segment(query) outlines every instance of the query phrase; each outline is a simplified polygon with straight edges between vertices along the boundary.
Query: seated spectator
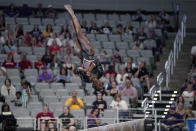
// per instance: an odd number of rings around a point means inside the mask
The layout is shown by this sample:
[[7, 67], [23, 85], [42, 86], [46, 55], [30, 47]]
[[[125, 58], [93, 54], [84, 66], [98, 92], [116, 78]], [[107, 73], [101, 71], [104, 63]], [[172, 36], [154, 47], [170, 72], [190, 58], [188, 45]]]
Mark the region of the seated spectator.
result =
[[125, 81], [125, 84], [123, 84], [122, 95], [123, 96], [124, 96], [128, 97], [130, 102], [131, 106], [135, 106], [133, 107], [137, 106], [138, 101], [138, 97], [136, 88], [132, 86], [132, 85], [131, 81], [129, 77], [127, 77]]
[[41, 60], [41, 56], [37, 56], [37, 60], [34, 64], [34, 66], [38, 71], [41, 70], [42, 67], [46, 65], [46, 63], [42, 61]]
[[43, 32], [43, 34], [46, 40], [47, 40], [52, 37], [54, 33], [53, 30], [52, 25], [51, 24], [47, 24], [46, 28]]
[[131, 63], [127, 63], [127, 66], [125, 68], [125, 72], [130, 76], [134, 75], [134, 71], [132, 67], [132, 64]]
[[35, 39], [31, 34], [32, 33], [28, 32], [24, 34], [24, 42], [20, 45], [23, 46], [27, 46], [31, 47], [35, 45], [36, 44], [36, 40]]
[[39, 113], [36, 115], [36, 119], [39, 123], [40, 121], [40, 130], [42, 131], [51, 130], [49, 131], [54, 131], [54, 127], [55, 121], [54, 115], [50, 112], [49, 111], [48, 105], [44, 105], [43, 110], [44, 111]]
[[110, 64], [111, 60], [110, 61], [111, 56], [109, 56], [105, 50], [102, 50], [99, 57], [98, 55], [97, 57], [99, 60], [101, 64], [106, 65]]
[[182, 103], [184, 106], [184, 99], [182, 95], [178, 97], [176, 101], [177, 104]]
[[10, 29], [9, 28], [7, 35], [6, 37], [5, 35], [5, 40], [8, 41], [12, 41], [13, 42], [17, 40], [16, 38], [16, 34], [14, 30]]
[[119, 85], [123, 83], [128, 75], [125, 71], [124, 67], [121, 67], [120, 73], [117, 74], [116, 79], [116, 80], [118, 84]]
[[194, 96], [194, 91], [192, 89], [192, 84], [190, 82], [187, 86], [186, 90], [184, 91], [183, 91], [182, 95], [184, 99], [187, 98], [193, 98]]
[[32, 65], [30, 61], [26, 59], [26, 55], [22, 54], [21, 57], [21, 61], [19, 63], [19, 68], [21, 72], [24, 72], [25, 69], [29, 69], [32, 68]]
[[30, 33], [34, 38], [38, 39], [39, 36], [43, 34], [42, 33], [40, 30], [38, 25], [36, 24], [34, 24], [34, 27], [32, 31], [30, 31]]
[[113, 98], [115, 99], [111, 102], [110, 107], [112, 109], [117, 109], [119, 112], [119, 116], [125, 118], [129, 117], [128, 116], [128, 106], [126, 102], [127, 101], [122, 100], [120, 95], [117, 95]]
[[134, 21], [138, 21], [141, 22], [145, 20], [145, 18], [144, 13], [143, 15], [140, 9], [138, 9], [134, 18]]
[[60, 40], [64, 40], [66, 35], [71, 33], [69, 31], [69, 30], [67, 25], [63, 25], [62, 27], [61, 25], [61, 30], [59, 34], [59, 38]]
[[102, 82], [98, 80], [99, 81], [94, 82], [92, 86], [93, 86], [94, 90], [93, 94], [96, 95], [99, 93], [103, 94], [101, 95], [106, 95], [107, 97], [108, 94], [105, 90], [104, 86], [103, 88], [103, 83]]
[[147, 87], [148, 91], [150, 88], [150, 84], [148, 72], [145, 66], [145, 64], [143, 61], [138, 63], [138, 68], [134, 70], [135, 74], [134, 72], [134, 77], [135, 77], [139, 78], [141, 83], [145, 83]]
[[136, 40], [137, 41], [133, 42], [133, 45], [132, 50], [136, 50], [139, 51], [144, 49], [143, 41], [142, 43], [140, 40]]
[[67, 71], [67, 75], [70, 76], [75, 76], [74, 71], [75, 67], [73, 63], [72, 65], [72, 61], [71, 57], [67, 57], [67, 59], [64, 59], [64, 62], [63, 67], [66, 68]]
[[112, 27], [110, 26], [108, 21], [104, 21], [104, 26], [101, 27], [101, 32], [105, 34], [111, 34], [112, 32]]
[[6, 68], [2, 67], [0, 67], [0, 76], [6, 76]]
[[103, 110], [107, 109], [107, 103], [103, 98], [101, 93], [97, 93], [96, 99], [92, 104], [94, 109], [95, 108], [96, 108], [100, 110], [101, 111], [105, 111]]
[[50, 65], [50, 69], [52, 69], [53, 75], [56, 76], [59, 69], [61, 65], [60, 61], [59, 60], [56, 55], [53, 57], [53, 60]]
[[21, 99], [24, 107], [27, 107], [27, 105], [30, 101], [31, 93], [30, 94], [30, 89], [28, 83], [29, 82], [26, 82], [22, 84], [23, 89], [22, 90], [22, 95]]
[[0, 31], [5, 31], [6, 29], [6, 25], [5, 18], [4, 14], [1, 14], [0, 17]]
[[196, 91], [194, 94], [194, 100], [192, 106], [192, 110], [196, 110]]
[[52, 19], [56, 18], [57, 13], [55, 9], [54, 9], [52, 5], [48, 5], [48, 9], [46, 10], [45, 14], [47, 18], [54, 18]]
[[62, 126], [62, 131], [69, 131], [67, 130], [71, 131], [69, 130], [74, 131], [77, 129], [74, 127], [75, 122], [74, 119], [74, 117], [70, 112], [69, 108], [66, 106], [64, 106], [64, 110], [62, 114], [59, 116], [60, 122]]
[[152, 29], [156, 28], [156, 22], [153, 17], [154, 16], [149, 16], [147, 20], [145, 22], [145, 26], [148, 28], [154, 28]]
[[107, 74], [114, 75], [116, 78], [117, 72], [115, 70], [114, 64], [113, 66], [110, 62], [110, 64], [108, 68], [109, 69], [104, 71], [104, 76]]
[[146, 33], [145, 33], [143, 28], [141, 26], [138, 30], [138, 33], [136, 33], [135, 38], [136, 36], [135, 40], [138, 40], [142, 42], [146, 39]]
[[54, 79], [52, 74], [47, 71], [47, 67], [45, 66], [42, 67], [42, 71], [38, 76], [38, 81], [40, 82], [44, 82], [49, 83], [53, 82], [53, 78]]
[[60, 70], [60, 74], [58, 76], [57, 74], [56, 81], [59, 82], [60, 82], [64, 84], [66, 83], [70, 83], [71, 81], [71, 76], [69, 76], [68, 77], [66, 68], [62, 67]]
[[60, 46], [58, 45], [56, 40], [53, 40], [52, 43], [53, 44], [49, 46], [49, 47], [51, 54], [56, 55], [60, 52]]
[[115, 27], [117, 27], [117, 29], [116, 33], [122, 35], [124, 34], [123, 26], [120, 24], [119, 24]]
[[89, 30], [88, 26], [87, 28], [87, 24], [86, 20], [83, 20], [81, 26], [82, 33], [86, 34]]
[[87, 122], [88, 128], [96, 127], [101, 125], [101, 120], [99, 118], [99, 112], [100, 114], [99, 109], [95, 108], [94, 109], [93, 108], [91, 112], [87, 117]]
[[31, 17], [32, 15], [32, 10], [27, 4], [23, 4], [19, 11], [19, 17]]
[[185, 113], [184, 107], [184, 104], [183, 103], [179, 103], [177, 109], [177, 113], [179, 113], [183, 118]]
[[149, 50], [155, 51], [157, 47], [156, 41], [152, 38], [151, 34], [149, 34], [148, 33], [147, 38], [148, 39], [144, 40], [143, 45], [144, 49]]
[[117, 48], [115, 48], [113, 56], [113, 61], [117, 63], [122, 63], [122, 59], [120, 55], [119, 49]]
[[125, 67], [127, 67], [127, 65], [129, 62], [132, 66], [132, 69], [136, 68], [136, 63], [134, 63], [133, 58], [129, 56], [127, 59], [127, 61], [125, 63]]
[[50, 63], [51, 65], [51, 63], [53, 59], [54, 55], [52, 54], [51, 53], [49, 48], [46, 48], [45, 54], [43, 56], [41, 60], [41, 61], [46, 63], [47, 67]]
[[12, 85], [11, 80], [7, 78], [7, 80], [6, 78], [4, 84], [1, 88], [1, 95], [5, 97], [10, 96], [15, 96], [16, 92], [16, 90], [14, 86]]
[[159, 15], [164, 23], [167, 24], [169, 24], [169, 16], [164, 9], [160, 12], [160, 14]]
[[19, 14], [17, 13], [19, 13], [14, 4], [10, 4], [9, 6], [5, 11], [5, 15], [8, 17], [14, 17], [14, 18], [18, 16]]
[[125, 29], [124, 29], [126, 34], [129, 34], [133, 36], [133, 34], [134, 36], [136, 32], [135, 28], [131, 25], [131, 21], [129, 21], [126, 25]]
[[17, 91], [16, 94], [16, 99], [15, 99], [10, 102], [14, 103], [15, 106], [22, 106], [22, 101], [21, 97], [22, 93], [19, 91]]
[[34, 16], [37, 18], [43, 18], [44, 16], [44, 14], [45, 10], [43, 8], [41, 3], [38, 3], [37, 6], [36, 10], [34, 12]]
[[91, 22], [91, 28], [90, 26], [89, 31], [91, 34], [95, 34], [100, 33], [99, 30], [100, 30], [97, 26], [96, 22]]
[[42, 35], [40, 35], [35, 41], [35, 45], [33, 46], [38, 47], [44, 47], [45, 49], [46, 45], [46, 44]]
[[194, 46], [192, 46], [191, 51], [192, 64], [195, 66], [196, 64], [196, 41], [194, 41]]
[[7, 40], [5, 45], [4, 46], [4, 50], [6, 54], [13, 54], [11, 55], [17, 54], [17, 48], [16, 47], [11, 40]]
[[176, 112], [176, 108], [174, 104], [173, 103], [170, 107], [169, 113], [166, 115], [164, 120], [162, 120], [161, 125], [161, 131], [168, 131], [172, 130], [176, 131], [180, 131], [181, 129], [184, 125], [183, 117], [178, 113]]
[[192, 111], [192, 107], [190, 106], [188, 106], [185, 112], [184, 117], [186, 119], [194, 118], [194, 113]]
[[72, 91], [72, 97], [66, 100], [68, 101], [65, 102], [65, 106], [69, 107], [69, 109], [83, 109], [84, 107], [84, 105], [82, 99], [78, 98], [77, 97], [77, 92], [76, 91]]
[[16, 24], [15, 31], [15, 35], [16, 39], [23, 39], [24, 37], [24, 32], [22, 26], [23, 25]]
[[109, 91], [109, 95], [113, 97], [114, 98], [117, 94], [120, 95], [120, 92], [117, 87], [117, 83], [118, 82], [114, 81], [110, 84], [112, 84], [112, 87]]
[[47, 44], [48, 46], [52, 46], [54, 43], [55, 41], [56, 43], [59, 47], [62, 46], [62, 43], [60, 39], [58, 38], [57, 38], [56, 34], [52, 34], [52, 37], [48, 40]]
[[13, 58], [13, 57], [14, 56], [9, 54], [6, 61], [5, 59], [2, 65], [4, 66], [2, 67], [9, 68], [15, 68], [16, 66], [16, 64]]

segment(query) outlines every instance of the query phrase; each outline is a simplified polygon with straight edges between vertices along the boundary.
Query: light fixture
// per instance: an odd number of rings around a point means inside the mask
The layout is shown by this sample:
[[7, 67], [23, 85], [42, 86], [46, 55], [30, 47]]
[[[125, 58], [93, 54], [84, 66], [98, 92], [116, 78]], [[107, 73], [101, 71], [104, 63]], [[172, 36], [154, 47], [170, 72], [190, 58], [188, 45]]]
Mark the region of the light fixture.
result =
[[158, 90], [157, 93], [160, 93], [160, 90]]
[[165, 115], [169, 112], [164, 112], [164, 116]]
[[149, 105], [149, 107], [152, 107], [152, 105]]
[[153, 101], [150, 103], [155, 103], [155, 101]]
[[155, 94], [156, 98], [158, 95], [159, 94]]
[[176, 95], [174, 94], [172, 94], [172, 97], [176, 97]]
[[164, 114], [162, 117], [163, 118], [165, 118]]
[[174, 91], [175, 94], [179, 93], [177, 92], [179, 91]]
[[172, 104], [174, 102], [170, 101], [169, 100], [169, 104]]
[[167, 108], [171, 107], [169, 106], [171, 105], [166, 105]]
[[150, 112], [148, 111], [146, 111], [146, 114], [150, 114]]
[[157, 101], [158, 99], [159, 98], [154, 98], [154, 101]]
[[169, 111], [169, 109], [165, 109], [165, 111]]
[[171, 101], [174, 101], [174, 98], [170, 98]]

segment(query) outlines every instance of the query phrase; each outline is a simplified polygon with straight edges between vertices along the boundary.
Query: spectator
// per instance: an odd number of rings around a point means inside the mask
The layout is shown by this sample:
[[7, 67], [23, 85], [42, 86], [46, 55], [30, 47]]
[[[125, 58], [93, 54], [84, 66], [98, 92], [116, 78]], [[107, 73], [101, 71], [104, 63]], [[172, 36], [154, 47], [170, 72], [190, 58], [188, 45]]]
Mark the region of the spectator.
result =
[[176, 108], [174, 104], [173, 103], [170, 107], [169, 113], [166, 115], [164, 120], [162, 120], [161, 125], [161, 131], [174, 131], [172, 130], [177, 131], [181, 131], [181, 127], [184, 126], [183, 118], [180, 114], [176, 112]]
[[36, 38], [35, 45], [33, 46], [38, 47], [44, 47], [45, 49], [46, 43], [45, 44], [44, 39], [41, 34], [37, 39]]
[[40, 30], [38, 25], [36, 24], [34, 24], [34, 28], [33, 29], [30, 33], [34, 38], [38, 39], [39, 36], [43, 34], [42, 33]]
[[113, 98], [115, 99], [111, 102], [110, 107], [111, 109], [115, 109], [119, 110], [119, 116], [122, 117], [127, 118], [128, 114], [128, 106], [126, 102], [127, 101], [122, 100], [120, 95], [117, 95]]
[[89, 30], [87, 26], [87, 24], [86, 20], [84, 20], [82, 21], [81, 30], [82, 28], [82, 33], [86, 34]]
[[99, 33], [99, 29], [100, 30], [97, 26], [96, 22], [91, 22], [91, 28], [90, 26], [89, 31], [91, 34], [95, 34]]
[[16, 39], [20, 39], [24, 38], [24, 32], [22, 26], [23, 25], [16, 24], [15, 31], [15, 35]]
[[46, 65], [46, 63], [42, 61], [41, 60], [41, 56], [37, 56], [37, 60], [34, 64], [34, 66], [38, 71], [41, 70], [42, 67]]
[[192, 89], [192, 84], [190, 82], [187, 86], [187, 89], [184, 91], [183, 91], [182, 95], [184, 99], [187, 98], [193, 98], [194, 96], [194, 91]]
[[119, 85], [123, 83], [128, 75], [125, 71], [124, 67], [121, 67], [120, 73], [117, 74], [116, 79], [116, 80], [118, 84]]
[[77, 92], [76, 91], [72, 91], [72, 97], [66, 100], [68, 101], [65, 102], [65, 106], [68, 106], [70, 110], [71, 109], [83, 109], [84, 107], [84, 105], [82, 99], [78, 98], [77, 97]]
[[[26, 78], [22, 76], [21, 79], [21, 85], [27, 84], [29, 90], [32, 95], [34, 92], [34, 91], [30, 82], [25, 79]], [[23, 86], [22, 88], [21, 92], [23, 90]]]
[[127, 65], [129, 62], [132, 66], [132, 69], [136, 68], [136, 64], [134, 62], [132, 57], [128, 56], [127, 61], [125, 63], [125, 67], [127, 67]]
[[135, 107], [136, 106], [137, 106], [138, 101], [138, 97], [137, 93], [138, 95], [136, 88], [132, 86], [132, 84], [129, 77], [127, 77], [124, 84], [123, 83], [122, 96], [124, 96], [128, 97], [131, 105]]
[[115, 48], [113, 56], [113, 61], [116, 63], [122, 63], [122, 59], [120, 55], [119, 49], [117, 48]]
[[52, 5], [48, 5], [48, 9], [47, 9], [45, 14], [47, 18], [52, 18], [52, 19], [56, 18], [57, 13], [55, 9], [54, 9]]
[[15, 106], [22, 106], [22, 102], [21, 95], [22, 95], [20, 91], [16, 92], [16, 99], [11, 101], [13, 103], [14, 103]]
[[186, 119], [194, 118], [194, 113], [192, 111], [192, 107], [190, 106], [188, 106], [185, 112], [184, 117]]
[[6, 76], [7, 72], [6, 74], [6, 68], [2, 67], [0, 67], [0, 76]]
[[61, 25], [61, 30], [59, 34], [59, 38], [60, 40], [64, 40], [67, 33], [70, 33], [68, 27], [68, 25], [63, 25], [62, 27]]
[[145, 66], [145, 64], [143, 61], [138, 63], [138, 68], [134, 70], [135, 74], [134, 72], [134, 77], [135, 77], [139, 78], [141, 83], [145, 83], [147, 87], [148, 91], [150, 88], [150, 84], [148, 72]]
[[4, 46], [4, 50], [6, 54], [12, 54], [13, 55], [17, 53], [17, 48], [16, 47], [11, 40], [7, 40], [5, 45]]
[[19, 13], [19, 17], [32, 17], [32, 9], [26, 4], [22, 4], [24, 5], [20, 8]]
[[112, 32], [112, 27], [110, 26], [108, 21], [104, 21], [104, 26], [101, 27], [101, 32], [105, 34], [111, 34]]
[[118, 82], [114, 81], [110, 84], [112, 84], [112, 87], [109, 91], [109, 95], [113, 97], [114, 98], [117, 94], [120, 95], [120, 92], [117, 87], [117, 83]]
[[75, 122], [74, 119], [74, 117], [70, 112], [69, 108], [66, 106], [64, 106], [64, 110], [62, 114], [59, 116], [61, 125], [62, 125], [62, 129], [61, 127], [62, 131], [69, 131], [67, 130], [71, 131], [69, 130], [74, 131], [77, 129], [74, 127]]
[[71, 76], [69, 76], [68, 77], [66, 68], [62, 67], [60, 70], [60, 74], [57, 76], [56, 81], [59, 82], [64, 83], [62, 84], [69, 83], [71, 82]]
[[25, 81], [22, 85], [23, 89], [22, 90], [22, 98], [21, 96], [22, 102], [24, 107], [27, 107], [27, 105], [30, 101], [31, 93], [30, 94], [30, 89], [28, 84], [29, 83]]
[[61, 65], [60, 61], [59, 60], [56, 55], [53, 57], [53, 60], [51, 64], [50, 65], [50, 69], [52, 69], [53, 75], [56, 76], [59, 69]]
[[137, 39], [134, 43], [133, 41], [133, 45], [132, 50], [136, 50], [139, 51], [144, 49], [143, 44], [144, 43], [138, 40]]
[[99, 93], [103, 94], [101, 95], [106, 95], [107, 97], [108, 94], [105, 90], [104, 86], [103, 88], [103, 83], [101, 81], [97, 80], [98, 81], [94, 82], [92, 86], [93, 86], [94, 90], [93, 94], [96, 95]]
[[151, 34], [148, 34], [147, 37], [146, 41], [145, 39], [143, 43], [144, 49], [149, 50], [155, 51], [157, 47], [156, 41], [153, 39]]
[[136, 33], [135, 38], [136, 36], [135, 40], [138, 40], [142, 42], [146, 39], [146, 33], [145, 33], [143, 28], [141, 26], [138, 30], [138, 33]]
[[6, 40], [5, 39], [5, 38], [0, 31], [0, 52], [4, 51], [2, 50], [4, 45], [5, 45]]
[[38, 76], [38, 81], [41, 82], [45, 82], [49, 83], [53, 82], [53, 75], [47, 71], [47, 67], [45, 66], [42, 67], [42, 71]]
[[15, 68], [16, 66], [16, 64], [13, 58], [13, 55], [9, 54], [7, 57], [7, 60], [4, 60], [3, 65], [2, 63], [3, 67], [8, 68]]
[[122, 35], [124, 34], [123, 26], [120, 24], [119, 24], [115, 27], [117, 27], [117, 29], [116, 33]]
[[60, 50], [60, 46], [58, 45], [56, 40], [53, 40], [52, 43], [53, 44], [49, 46], [49, 47], [51, 54], [56, 55], [57, 55], [58, 52], [59, 54]]
[[45, 12], [43, 8], [41, 3], [38, 3], [37, 6], [36, 10], [34, 12], [34, 16], [37, 18], [43, 18], [44, 16], [44, 12]]
[[99, 109], [95, 108], [94, 109], [93, 108], [91, 112], [87, 117], [87, 122], [88, 128], [90, 128], [100, 126], [101, 122], [101, 120], [99, 118], [99, 112], [100, 114]]
[[52, 54], [51, 53], [49, 48], [46, 48], [45, 54], [43, 56], [41, 61], [45, 62], [48, 67], [49, 63], [50, 65], [53, 59], [54, 55]]
[[47, 45], [50, 46], [54, 44], [54, 40], [56, 43], [59, 47], [62, 46], [62, 43], [60, 39], [58, 38], [57, 37], [55, 33], [51, 35], [53, 36], [48, 40]]
[[105, 76], [107, 75], [105, 74], [109, 74], [112, 75], [116, 77], [117, 73], [114, 68], [115, 68], [113, 64], [112, 66], [111, 62], [108, 68], [108, 70], [105, 70], [104, 75]]
[[145, 21], [145, 25], [147, 28], [151, 28], [155, 29], [156, 27], [156, 22], [153, 17], [154, 16], [149, 16], [147, 20]]
[[5, 11], [5, 15], [8, 17], [17, 17], [19, 12], [18, 11], [14, 5], [15, 4], [10, 4], [9, 6]]
[[192, 107], [192, 110], [196, 110], [196, 91], [194, 94], [194, 99]]
[[36, 119], [39, 123], [40, 121], [40, 127], [41, 131], [46, 131], [47, 129], [51, 131], [54, 131], [54, 127], [55, 121], [54, 115], [50, 112], [49, 113], [48, 105], [44, 105], [43, 110], [44, 111], [39, 113], [36, 115]]
[[185, 112], [184, 108], [184, 104], [183, 103], [179, 103], [178, 105], [177, 112], [178, 113], [183, 117], [184, 117]]
[[142, 14], [140, 9], [138, 9], [135, 16], [134, 20], [137, 21], [141, 22], [145, 20], [145, 16]]
[[194, 46], [192, 46], [191, 51], [192, 64], [195, 66], [196, 64], [196, 41], [194, 41]]
[[160, 14], [159, 15], [164, 23], [167, 24], [169, 24], [169, 16], [164, 9], [160, 12]]
[[67, 72], [67, 75], [70, 76], [75, 76], [74, 71], [75, 67], [73, 63], [72, 65], [72, 61], [71, 57], [67, 57], [66, 61], [64, 58], [64, 62], [63, 67], [66, 68]]
[[32, 65], [30, 61], [26, 59], [26, 55], [22, 54], [21, 57], [21, 61], [19, 63], [19, 68], [21, 72], [24, 72], [25, 69], [29, 69], [32, 68]]
[[176, 101], [177, 104], [182, 103], [184, 106], [184, 99], [182, 95], [178, 97]]
[[24, 34], [24, 41], [21, 46], [27, 46], [31, 47], [35, 45], [36, 44], [36, 40], [35, 39], [31, 34], [32, 33], [28, 32]]
[[130, 20], [126, 25], [125, 29], [124, 29], [126, 34], [128, 34], [129, 36], [129, 34], [133, 36], [134, 34], [135, 36], [136, 31], [134, 27], [132, 25]]
[[16, 90], [14, 86], [12, 85], [11, 80], [7, 78], [7, 80], [6, 78], [4, 84], [1, 88], [1, 95], [5, 97], [8, 96], [15, 96], [16, 92]]
[[98, 58], [101, 64], [106, 65], [110, 64], [111, 60], [110, 61], [111, 56], [109, 56], [105, 50], [102, 50], [100, 54], [100, 56], [98, 56]]
[[51, 24], [47, 24], [46, 28], [43, 33], [44, 36], [47, 41], [50, 37], [52, 37], [54, 33], [53, 30], [52, 25]]
[[102, 111], [105, 111], [103, 110], [107, 109], [107, 103], [103, 98], [101, 93], [97, 93], [96, 98], [96, 99], [92, 104], [94, 109], [95, 108], [96, 108]]
[[130, 76], [132, 76], [134, 72], [133, 67], [132, 69], [132, 64], [131, 63], [127, 63], [127, 66], [125, 68], [125, 72]]
[[5, 18], [4, 14], [1, 14], [0, 17], [0, 31], [5, 31], [6, 29], [6, 25]]

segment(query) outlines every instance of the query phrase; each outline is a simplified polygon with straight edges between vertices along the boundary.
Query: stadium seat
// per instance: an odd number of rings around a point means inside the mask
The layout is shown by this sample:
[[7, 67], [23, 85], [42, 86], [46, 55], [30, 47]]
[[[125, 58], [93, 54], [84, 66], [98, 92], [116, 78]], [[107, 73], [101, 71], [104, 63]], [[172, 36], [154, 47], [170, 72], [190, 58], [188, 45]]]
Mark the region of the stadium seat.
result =
[[14, 116], [17, 117], [29, 117], [29, 113], [30, 114], [28, 110], [28, 109], [22, 107], [18, 107], [14, 109], [13, 112]]
[[1, 54], [0, 57], [0, 61], [1, 63], [5, 61], [4, 60], [8, 59], [7, 58], [7, 54]]
[[[131, 20], [131, 18], [129, 14], [128, 14], [121, 14], [120, 16], [120, 20], [122, 21], [126, 21], [124, 22], [129, 21]], [[125, 25], [124, 23], [123, 25]]]
[[38, 76], [38, 72], [37, 69], [26, 69], [24, 70], [24, 74], [27, 78], [27, 76], [32, 76], [37, 77]]
[[33, 30], [33, 25], [23, 25], [23, 30], [26, 32], [31, 32], [29, 31]]
[[41, 98], [42, 97], [43, 98], [47, 96], [55, 96], [54, 92], [52, 91], [54, 90], [48, 89], [41, 89], [39, 94]]
[[100, 41], [91, 41], [92, 44], [95, 49], [101, 49], [101, 45]]
[[11, 76], [9, 77], [12, 83], [13, 84], [17, 84], [21, 82], [21, 80], [19, 76]]
[[119, 21], [119, 15], [114, 13], [113, 14], [109, 14], [108, 17], [109, 20], [114, 21]]
[[50, 88], [51, 86], [51, 89], [55, 92], [59, 89], [65, 89], [62, 83], [51, 83]]
[[117, 42], [116, 45], [117, 48], [120, 49], [129, 49], [128, 44], [127, 42]]
[[114, 42], [103, 42], [102, 44], [105, 50], [106, 49], [114, 49], [115, 47]]
[[54, 23], [54, 19], [48, 18], [43, 18], [42, 21], [43, 26], [44, 25], [51, 24], [53, 27]]
[[64, 18], [57, 18], [59, 19], [55, 19], [55, 25], [57, 26], [61, 26], [66, 25], [66, 22]]
[[103, 98], [107, 103], [107, 105], [111, 105], [109, 104], [113, 101], [113, 97], [109, 96], [103, 96]]
[[44, 97], [44, 100], [43, 100], [45, 104], [56, 103], [59, 101], [57, 97], [58, 96], [48, 96]]
[[36, 47], [34, 48], [33, 49], [33, 54], [36, 55], [41, 55], [41, 56], [45, 54], [45, 48], [40, 47]]
[[84, 17], [83, 19], [87, 21], [87, 20], [90, 21], [95, 21], [95, 15], [92, 13], [86, 13], [85, 12]]
[[108, 41], [108, 37], [107, 34], [96, 34], [96, 40], [99, 41]]
[[14, 76], [19, 77], [20, 74], [18, 69], [7, 69], [6, 72], [7, 72], [7, 76], [10, 77]]
[[85, 117], [84, 110], [80, 109], [78, 109], [72, 110], [74, 109], [70, 110], [70, 113], [76, 118], [84, 118]]
[[41, 102], [29, 102], [31, 103], [27, 104], [27, 109], [32, 112], [32, 111], [37, 109], [38, 111], [38, 109], [41, 110], [42, 110], [43, 106]]
[[30, 55], [32, 55], [32, 48], [30, 47], [19, 47], [19, 51], [20, 53], [24, 53]]
[[28, 18], [16, 18], [16, 23], [22, 25], [28, 25], [29, 23]]
[[31, 116], [30, 114], [31, 117], [36, 117], [36, 115], [40, 112], [42, 112], [42, 108], [39, 108], [31, 110], [31, 114], [30, 112]]
[[[60, 102], [51, 102], [50, 104], [49, 102], [49, 107], [50, 111], [55, 112], [56, 110], [60, 110], [61, 109], [62, 110], [64, 105]], [[61, 113], [62, 113], [62, 112], [61, 111]]]
[[92, 103], [96, 100], [96, 96], [94, 95], [92, 96], [85, 96], [84, 99], [84, 103], [85, 103], [87, 107], [92, 106], [93, 106]]
[[39, 18], [30, 18], [29, 21], [31, 25], [38, 24], [36, 25], [41, 25], [41, 19]]
[[61, 97], [69, 95], [68, 90], [64, 89], [57, 89], [56, 91], [56, 95], [58, 98], [62, 98]]
[[89, 41], [95, 41], [96, 40], [95, 35], [96, 34], [87, 34], [86, 36]]
[[96, 14], [96, 20], [107, 20], [108, 19], [106, 14], [102, 14], [98, 13], [100, 14]]
[[121, 36], [117, 34], [111, 34], [113, 35], [109, 35], [109, 37], [110, 41], [119, 42], [121, 42]]
[[15, 23], [15, 18], [9, 17], [7, 17], [5, 18], [6, 24], [14, 25]]
[[26, 76], [25, 79], [33, 85], [35, 85], [37, 82], [37, 77], [35, 76]]
[[35, 90], [39, 92], [40, 90], [45, 89], [49, 89], [49, 84], [47, 83], [36, 83], [35, 88]]
[[133, 57], [139, 57], [140, 55], [139, 51], [135, 50], [127, 50], [127, 55]]

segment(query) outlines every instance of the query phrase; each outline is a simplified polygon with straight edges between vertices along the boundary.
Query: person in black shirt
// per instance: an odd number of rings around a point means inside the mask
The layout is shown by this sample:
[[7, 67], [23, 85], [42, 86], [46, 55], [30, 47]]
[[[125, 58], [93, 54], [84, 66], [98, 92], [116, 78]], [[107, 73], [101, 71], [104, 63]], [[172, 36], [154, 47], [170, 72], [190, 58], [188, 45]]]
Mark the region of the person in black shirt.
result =
[[138, 78], [139, 78], [141, 83], [145, 82], [148, 89], [149, 91], [150, 87], [150, 84], [149, 77], [148, 73], [149, 74], [146, 68], [145, 69], [145, 65], [144, 61], [138, 63], [138, 68], [137, 68], [132, 72], [134, 72], [134, 76]]
[[73, 10], [72, 9], [71, 5], [65, 5], [65, 7], [69, 13], [71, 17], [72, 21], [71, 21], [75, 45], [74, 44], [76, 52], [81, 60], [82, 66], [83, 67], [78, 67], [76, 73], [79, 74], [79, 75], [83, 81], [88, 82], [94, 82], [98, 80], [102, 77], [103, 73], [103, 69], [101, 64], [98, 59], [94, 58], [94, 49], [92, 45], [87, 39], [82, 32], [82, 29], [75, 15]]
[[104, 26], [101, 27], [101, 32], [105, 34], [109, 34], [112, 33], [112, 28], [106, 20], [104, 23]]
[[93, 107], [93, 108], [97, 108], [102, 111], [105, 111], [103, 110], [107, 109], [107, 104], [105, 100], [103, 100], [102, 93], [97, 93], [96, 100], [92, 103]]
[[92, 94], [97, 95], [99, 93], [103, 94], [102, 95], [103, 97], [103, 95], [107, 96], [108, 94], [105, 90], [104, 86], [103, 88], [103, 83], [100, 81], [98, 80], [94, 82], [92, 86], [93, 86], [94, 90], [94, 93]]
[[95, 34], [99, 33], [99, 28], [97, 26], [96, 22], [92, 22], [91, 24], [91, 28], [90, 26], [89, 30], [91, 34]]

